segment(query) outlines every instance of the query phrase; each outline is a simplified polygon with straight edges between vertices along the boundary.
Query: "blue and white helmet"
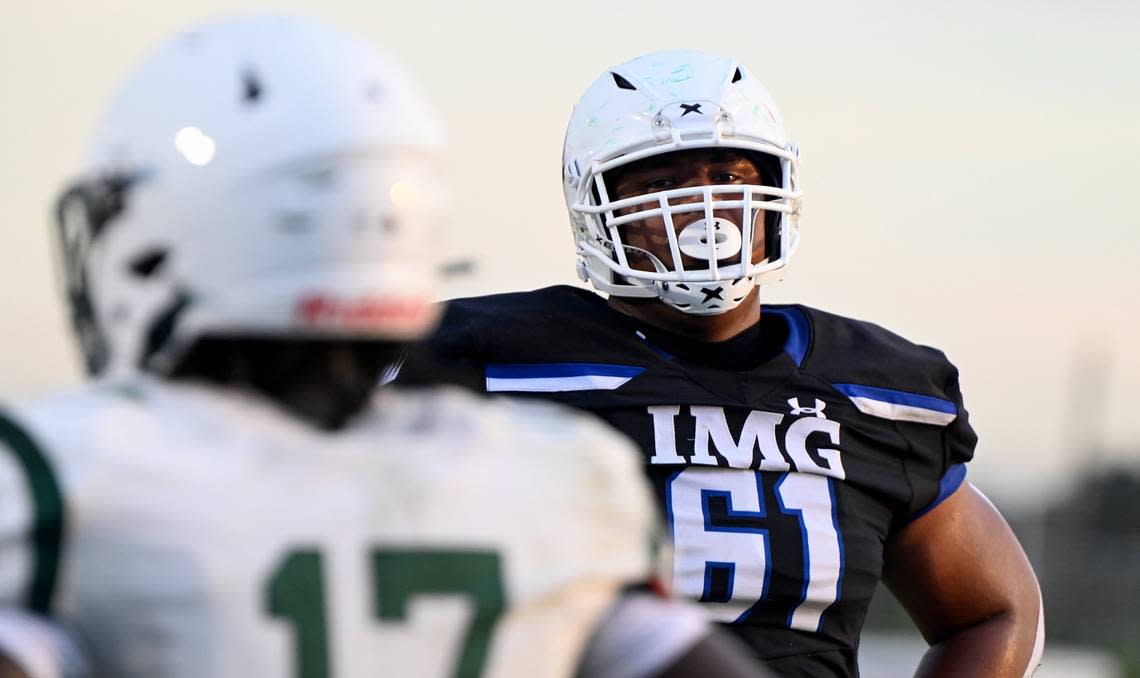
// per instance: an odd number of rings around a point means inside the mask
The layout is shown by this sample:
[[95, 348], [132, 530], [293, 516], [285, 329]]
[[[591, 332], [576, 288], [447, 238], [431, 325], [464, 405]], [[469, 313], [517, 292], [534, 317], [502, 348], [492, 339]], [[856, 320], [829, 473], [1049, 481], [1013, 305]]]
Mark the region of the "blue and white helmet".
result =
[[[579, 275], [607, 294], [630, 297], [657, 297], [670, 306], [692, 315], [715, 315], [736, 307], [761, 280], [781, 271], [797, 247], [801, 194], [798, 186], [797, 149], [789, 140], [772, 97], [750, 71], [732, 59], [686, 50], [672, 50], [648, 54], [603, 72], [577, 103], [567, 129], [563, 158], [564, 189], [577, 251]], [[614, 201], [605, 173], [641, 159], [682, 150], [703, 148], [735, 149], [766, 155], [771, 166], [780, 168], [760, 185], [717, 185], [676, 188]], [[621, 226], [649, 218], [663, 218], [673, 260], [670, 264], [622, 240]], [[751, 261], [755, 238], [765, 237], [766, 257], [760, 262]], [[630, 254], [650, 258], [655, 271], [644, 270], [630, 265]], [[723, 292], [713, 299], [699, 290], [715, 283]], [[702, 262], [701, 267], [685, 269], [682, 254]], [[721, 218], [726, 210], [740, 211], [737, 219]]]
[[146, 58], [125, 81], [107, 109], [80, 177], [59, 199], [58, 218], [65, 290], [89, 372], [99, 375], [126, 374], [138, 369], [168, 372], [197, 338], [205, 336], [263, 336], [408, 339], [425, 333], [436, 319], [439, 232], [442, 222], [440, 166], [444, 140], [442, 121], [401, 66], [361, 39], [322, 22], [298, 16], [258, 13], [210, 22], [175, 37]]

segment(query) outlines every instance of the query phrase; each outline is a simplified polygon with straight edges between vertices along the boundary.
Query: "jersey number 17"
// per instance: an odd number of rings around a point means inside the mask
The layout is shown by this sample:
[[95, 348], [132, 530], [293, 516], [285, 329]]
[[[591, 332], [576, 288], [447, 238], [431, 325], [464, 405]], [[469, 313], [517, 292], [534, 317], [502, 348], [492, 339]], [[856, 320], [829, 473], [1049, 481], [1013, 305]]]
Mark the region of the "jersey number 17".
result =
[[[378, 620], [395, 621], [406, 619], [410, 600], [419, 594], [455, 594], [470, 597], [474, 612], [464, 637], [451, 678], [478, 678], [484, 668], [494, 625], [506, 604], [499, 555], [491, 551], [375, 548], [369, 553], [374, 594], [372, 613]], [[287, 620], [295, 629], [295, 678], [332, 678], [328, 616], [324, 584], [324, 561], [318, 550], [297, 550], [289, 553], [274, 571], [269, 582], [267, 608], [272, 616]]]

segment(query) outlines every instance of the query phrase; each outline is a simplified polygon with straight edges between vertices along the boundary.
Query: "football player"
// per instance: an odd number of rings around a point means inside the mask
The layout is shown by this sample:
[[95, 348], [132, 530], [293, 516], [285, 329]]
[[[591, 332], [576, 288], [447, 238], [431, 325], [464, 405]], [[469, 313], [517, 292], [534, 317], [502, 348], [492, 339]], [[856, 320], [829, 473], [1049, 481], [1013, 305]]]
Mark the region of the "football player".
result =
[[[1043, 641], [1040, 597], [1032, 569], [1008, 526], [982, 494], [963, 479], [977, 441], [963, 405], [956, 368], [939, 351], [912, 343], [880, 327], [799, 305], [760, 305], [759, 283], [780, 273], [797, 247], [801, 200], [796, 154], [773, 100], [752, 71], [731, 59], [678, 49], [646, 55], [603, 72], [579, 100], [566, 131], [562, 177], [581, 277], [609, 298], [569, 286], [453, 301], [433, 341], [433, 358], [481, 391], [530, 395], [571, 405], [598, 415], [638, 442], [675, 543], [672, 586], [728, 625], [778, 674], [790, 676], [855, 676], [861, 626], [876, 586], [882, 580], [902, 602], [931, 646], [921, 663], [921, 675], [1023, 676], [1036, 667]], [[434, 379], [422, 356], [411, 355], [401, 380]]]
[[[721, 676], [761, 675], [746, 649], [714, 633], [698, 613], [635, 588], [653, 577], [654, 509], [632, 448], [598, 421], [542, 403], [492, 403], [455, 390], [371, 394], [402, 345], [433, 326], [440, 199], [441, 123], [400, 68], [351, 35], [309, 20], [261, 14], [216, 22], [180, 36], [153, 54], [125, 83], [107, 113], [82, 176], [59, 200], [59, 226], [67, 297], [92, 381], [77, 390], [5, 410], [0, 418], [0, 603], [53, 617], [83, 642], [95, 673], [118, 678], [430, 676], [696, 676], [712, 662]], [[25, 641], [35, 621], [0, 630], [0, 669], [32, 673]]]

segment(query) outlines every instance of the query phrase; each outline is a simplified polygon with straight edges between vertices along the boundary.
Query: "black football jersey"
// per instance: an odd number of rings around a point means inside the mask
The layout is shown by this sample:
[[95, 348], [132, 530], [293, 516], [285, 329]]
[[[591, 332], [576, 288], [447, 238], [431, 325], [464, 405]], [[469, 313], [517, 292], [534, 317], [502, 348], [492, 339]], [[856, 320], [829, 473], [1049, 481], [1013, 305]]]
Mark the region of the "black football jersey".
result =
[[634, 439], [641, 448], [673, 541], [673, 591], [702, 602], [712, 617], [729, 625], [777, 674], [791, 676], [856, 676], [859, 632], [882, 570], [884, 543], [893, 533], [940, 502], [961, 484], [976, 442], [959, 392], [957, 372], [940, 351], [911, 343], [875, 325], [796, 305], [764, 305], [758, 325], [719, 345], [686, 341], [664, 334], [610, 308], [604, 299], [588, 290], [559, 286], [528, 292], [451, 301], [442, 324], [430, 343], [409, 353], [400, 381], [458, 381], [485, 392], [546, 398], [594, 413]]

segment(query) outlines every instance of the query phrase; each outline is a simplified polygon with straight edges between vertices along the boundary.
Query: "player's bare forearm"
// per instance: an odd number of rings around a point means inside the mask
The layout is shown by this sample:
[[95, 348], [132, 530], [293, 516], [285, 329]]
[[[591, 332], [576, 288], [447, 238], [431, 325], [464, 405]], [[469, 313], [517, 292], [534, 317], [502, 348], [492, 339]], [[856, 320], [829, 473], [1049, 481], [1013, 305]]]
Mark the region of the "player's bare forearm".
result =
[[959, 631], [932, 646], [924, 656], [916, 673], [916, 678], [942, 678], [987, 676], [1020, 678], [1026, 674], [1027, 662], [1021, 647], [1018, 624], [1011, 615], [1003, 614]]
[[1030, 673], [1039, 660], [1042, 637], [1040, 595], [1034, 573], [1018, 542], [1001, 515], [980, 492], [967, 483], [939, 507], [902, 530], [887, 544], [884, 580], [909, 613], [931, 647], [921, 662], [917, 675], [925, 677], [976, 676], [1020, 678]]

